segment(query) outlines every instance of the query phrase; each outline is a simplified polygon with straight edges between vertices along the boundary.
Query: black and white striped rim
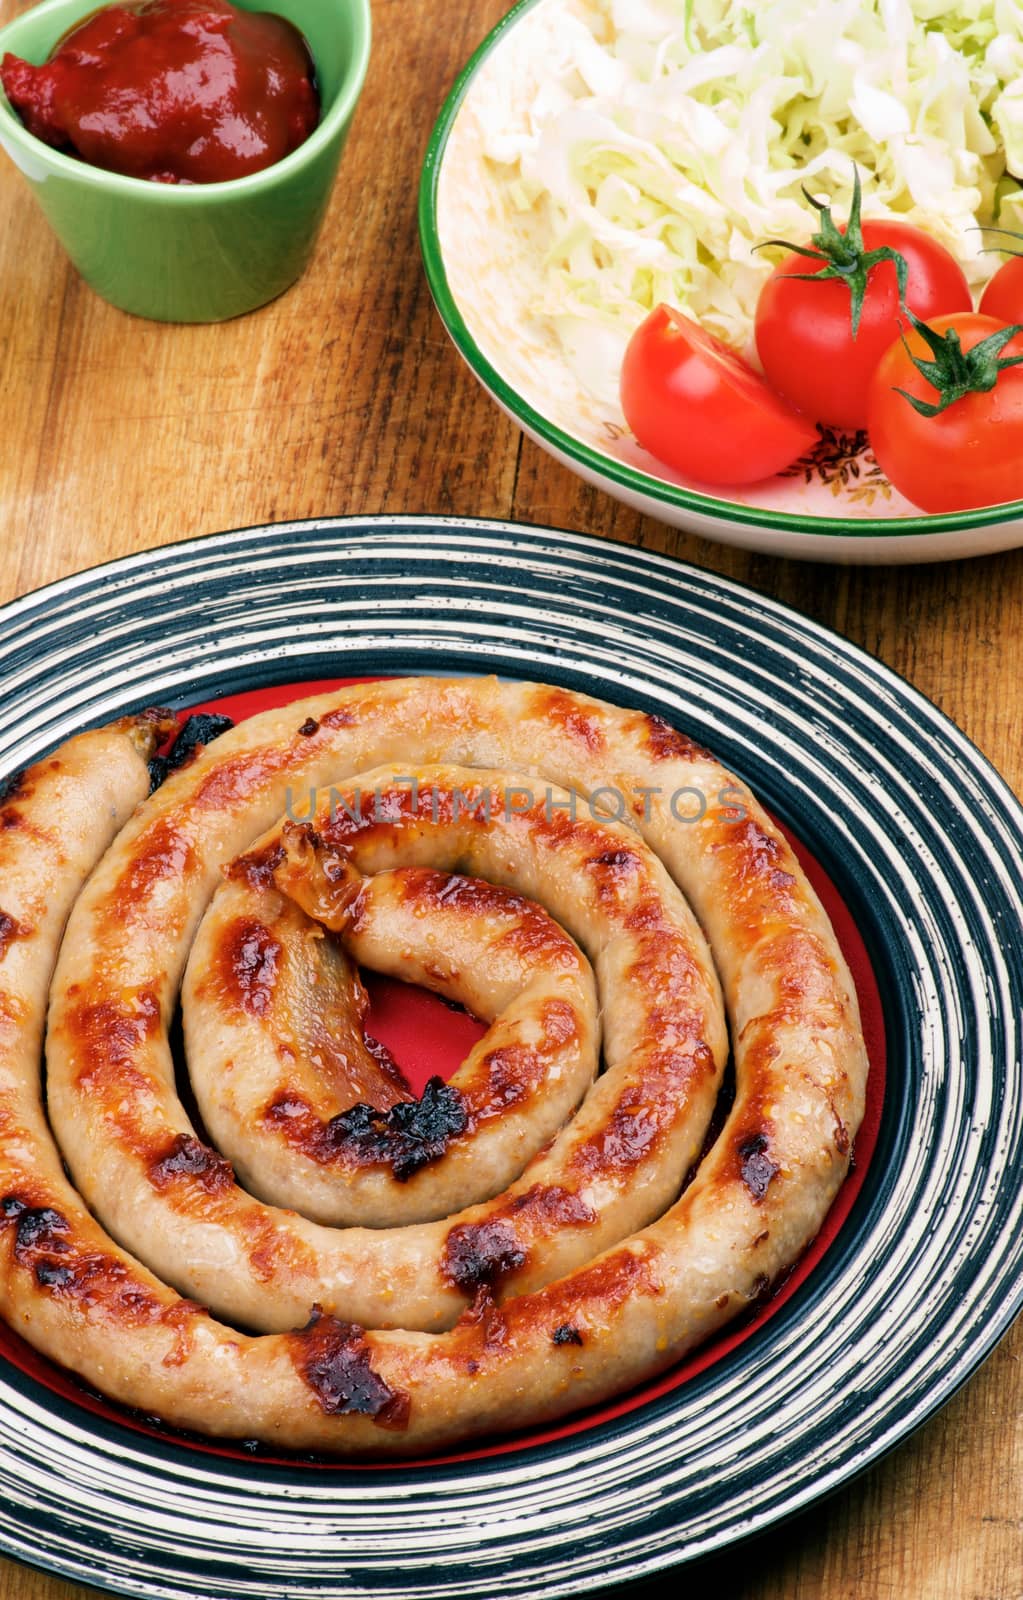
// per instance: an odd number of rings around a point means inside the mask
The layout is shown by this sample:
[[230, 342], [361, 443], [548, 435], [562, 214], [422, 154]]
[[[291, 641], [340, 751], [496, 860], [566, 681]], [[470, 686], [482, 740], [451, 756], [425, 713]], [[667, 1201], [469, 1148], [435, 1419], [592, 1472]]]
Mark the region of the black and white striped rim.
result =
[[223, 1459], [92, 1416], [13, 1367], [0, 1370], [0, 1550], [75, 1579], [129, 1595], [275, 1600], [393, 1594], [403, 1598], [584, 1594], [711, 1551], [805, 1506], [878, 1458], [936, 1410], [989, 1352], [1023, 1303], [1023, 1099], [1019, 1042], [1023, 981], [1018, 956], [1023, 890], [1023, 815], [1007, 788], [963, 735], [901, 679], [835, 635], [720, 577], [582, 536], [498, 523], [397, 517], [309, 522], [226, 534], [142, 554], [65, 580], [0, 610], [0, 777], [82, 727], [153, 702], [184, 705], [266, 684], [339, 676], [446, 670], [535, 677], [662, 713], [734, 766], [823, 862], [856, 917], [880, 979], [888, 1041], [888, 1090], [878, 1151], [849, 1221], [814, 1273], [759, 1333], [684, 1386], [623, 1417], [539, 1448], [431, 1468], [325, 1469]]

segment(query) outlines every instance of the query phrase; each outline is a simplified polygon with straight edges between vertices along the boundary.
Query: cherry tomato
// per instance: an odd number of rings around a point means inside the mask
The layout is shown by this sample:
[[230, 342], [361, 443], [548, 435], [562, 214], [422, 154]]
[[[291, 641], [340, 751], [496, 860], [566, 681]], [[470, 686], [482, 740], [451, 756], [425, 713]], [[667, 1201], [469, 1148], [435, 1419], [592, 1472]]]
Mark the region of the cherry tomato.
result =
[[[905, 343], [896, 339], [880, 362], [871, 384], [868, 423], [871, 443], [878, 462], [894, 486], [925, 512], [947, 512], [974, 508], [1023, 498], [1023, 366], [1009, 366], [998, 372], [994, 387], [985, 392], [968, 392], [935, 416], [921, 416], [897, 389], [901, 388], [925, 403], [937, 403], [939, 393], [915, 367], [910, 354], [931, 362], [935, 356], [920, 333], [912, 330]], [[974, 312], [937, 318], [929, 326], [940, 335], [955, 330], [965, 352], [1006, 327], [1004, 322]], [[1002, 349], [1002, 359], [1023, 355], [1023, 333], [1017, 333]]]
[[1001, 265], [985, 289], [978, 308], [981, 313], [1011, 324], [1023, 320], [1023, 255], [1015, 255]]
[[621, 374], [620, 395], [625, 418], [641, 446], [666, 465], [686, 476], [714, 484], [735, 485], [760, 481], [785, 467], [818, 442], [816, 430], [806, 419], [795, 414], [742, 359], [712, 335], [671, 307], [659, 304], [636, 330], [628, 344]]
[[[901, 327], [895, 263], [885, 259], [868, 270], [858, 333], [853, 338], [850, 288], [838, 278], [813, 281], [825, 265], [794, 253], [782, 260], [760, 294], [755, 321], [756, 346], [768, 380], [790, 403], [817, 421], [850, 429], [866, 427], [868, 390], [875, 368]], [[913, 226], [895, 221], [863, 221], [863, 246], [867, 252], [886, 247], [901, 253], [908, 265], [907, 304], [923, 320], [972, 308], [971, 292], [959, 264], [940, 243]], [[809, 280], [796, 275], [811, 273]]]

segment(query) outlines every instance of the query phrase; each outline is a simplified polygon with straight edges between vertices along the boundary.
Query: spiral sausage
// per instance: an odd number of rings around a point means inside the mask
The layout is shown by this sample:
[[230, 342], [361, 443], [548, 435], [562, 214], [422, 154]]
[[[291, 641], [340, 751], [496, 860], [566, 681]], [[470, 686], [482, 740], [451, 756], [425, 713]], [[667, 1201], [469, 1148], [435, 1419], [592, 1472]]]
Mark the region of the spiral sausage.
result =
[[[332, 916], [303, 870], [293, 886], [312, 916], [242, 860], [238, 871], [219, 888], [195, 938], [182, 989], [191, 1082], [213, 1144], [229, 1158], [245, 1189], [324, 1223], [384, 1227], [444, 1217], [504, 1190], [569, 1118], [596, 1073], [600, 1039], [592, 968], [572, 939], [533, 902], [490, 883], [427, 869], [400, 869], [364, 877], [349, 865], [347, 902]], [[491, 1024], [447, 1086], [431, 1081], [420, 1101], [368, 1050], [364, 1034], [366, 997], [337, 941], [323, 937], [326, 926], [338, 932], [350, 956], [371, 969], [433, 989]]]
[[[8, 1320], [109, 1395], [200, 1431], [352, 1455], [419, 1453], [463, 1438], [556, 1417], [659, 1372], [762, 1292], [815, 1235], [845, 1172], [862, 1109], [866, 1066], [852, 985], [826, 919], [784, 839], [742, 786], [662, 721], [545, 686], [478, 680], [411, 680], [356, 687], [255, 718], [217, 741], [129, 818], [74, 902], [53, 983], [48, 1049], [50, 1114], [81, 1194], [109, 1218], [116, 1245], [66, 1182], [39, 1107], [38, 1037], [69, 871], [53, 867], [53, 840], [65, 823], [43, 765], [30, 775], [24, 827], [0, 829], [1, 880], [34, 886], [2, 909], [18, 929], [1, 962], [3, 1302]], [[382, 1229], [376, 1243], [394, 1251], [392, 1282], [413, 1321], [365, 1331], [357, 1311], [362, 1284], [324, 1283], [323, 1262], [371, 1262], [373, 1228], [326, 1229], [243, 1194], [225, 1157], [202, 1144], [175, 1097], [167, 1031], [186, 958], [223, 869], [241, 857], [204, 929], [215, 962], [234, 887], [255, 895], [266, 912], [345, 924], [346, 906], [325, 904], [338, 873], [417, 870], [441, 892], [440, 874], [479, 872], [547, 906], [594, 960], [600, 989], [624, 976], [621, 1012], [604, 1017], [606, 1070], [550, 1149], [536, 1152], [507, 1190], [455, 1218]], [[62, 781], [78, 783], [76, 865], [80, 879], [110, 840], [109, 777], [75, 741], [54, 759]], [[676, 1197], [709, 1113], [725, 1049], [702, 929], [708, 935], [731, 1024], [738, 1093], [728, 1121], [693, 1181]], [[444, 795], [521, 790], [501, 827], [484, 825], [477, 805], [456, 819]], [[166, 1278], [215, 1303], [222, 1282], [242, 1291], [219, 1315], [273, 1332], [244, 1335], [164, 1285]], [[176, 1229], [188, 1260], [161, 1260], [158, 1277], [124, 1250], [152, 1244], [166, 1258]], [[314, 789], [312, 830], [282, 833], [279, 818]], [[629, 1182], [648, 1147], [665, 1158], [642, 1169], [640, 1221], [628, 1213]], [[415, 810], [413, 776], [440, 795], [437, 825]], [[143, 763], [122, 730], [110, 730], [122, 766]], [[355, 799], [360, 785], [386, 797], [380, 819]], [[335, 787], [345, 803], [325, 812], [321, 792]], [[598, 1253], [586, 1261], [572, 1254], [582, 1235]], [[424, 1231], [437, 1234], [432, 1259], [420, 1251]], [[51, 919], [32, 921], [31, 895]]]

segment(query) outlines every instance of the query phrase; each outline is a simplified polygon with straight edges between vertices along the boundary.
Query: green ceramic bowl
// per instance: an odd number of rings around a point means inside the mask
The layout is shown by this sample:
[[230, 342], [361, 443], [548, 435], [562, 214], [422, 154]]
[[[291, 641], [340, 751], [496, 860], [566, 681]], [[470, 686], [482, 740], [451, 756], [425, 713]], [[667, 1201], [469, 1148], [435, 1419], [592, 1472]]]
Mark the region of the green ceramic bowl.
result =
[[[308, 140], [282, 161], [258, 173], [228, 182], [187, 187], [152, 183], [103, 171], [55, 151], [29, 134], [0, 91], [0, 143], [24, 175], [60, 241], [87, 282], [110, 303], [132, 313], [161, 321], [213, 322], [251, 311], [284, 291], [303, 271], [315, 242], [368, 63], [370, 39], [370, 0], [238, 0], [246, 9], [272, 11], [287, 18], [305, 35], [316, 65], [322, 105], [321, 122]], [[0, 48], [40, 65], [67, 30], [98, 9], [96, 0], [45, 0], [0, 31]]]

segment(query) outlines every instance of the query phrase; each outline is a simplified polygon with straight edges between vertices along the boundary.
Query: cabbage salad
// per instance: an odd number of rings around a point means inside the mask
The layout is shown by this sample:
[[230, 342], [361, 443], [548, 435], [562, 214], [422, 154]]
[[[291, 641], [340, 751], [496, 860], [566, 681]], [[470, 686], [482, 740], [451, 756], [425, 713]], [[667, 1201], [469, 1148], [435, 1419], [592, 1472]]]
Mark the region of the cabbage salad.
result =
[[539, 38], [544, 58], [510, 86], [518, 115], [499, 126], [501, 97], [495, 98], [493, 127], [483, 114], [487, 156], [502, 166], [506, 198], [542, 241], [543, 270], [530, 312], [551, 322], [577, 375], [596, 395], [610, 388], [630, 333], [658, 301], [677, 306], [749, 357], [757, 294], [781, 252], [754, 248], [773, 237], [806, 244], [817, 223], [800, 187], [834, 203], [839, 221], [848, 210], [855, 162], [863, 183], [863, 216], [896, 216], [930, 231], [956, 255], [973, 284], [988, 278], [1002, 257], [981, 252], [996, 239], [975, 231], [982, 222], [1023, 230], [1023, 0], [540, 0], [549, 18]]

